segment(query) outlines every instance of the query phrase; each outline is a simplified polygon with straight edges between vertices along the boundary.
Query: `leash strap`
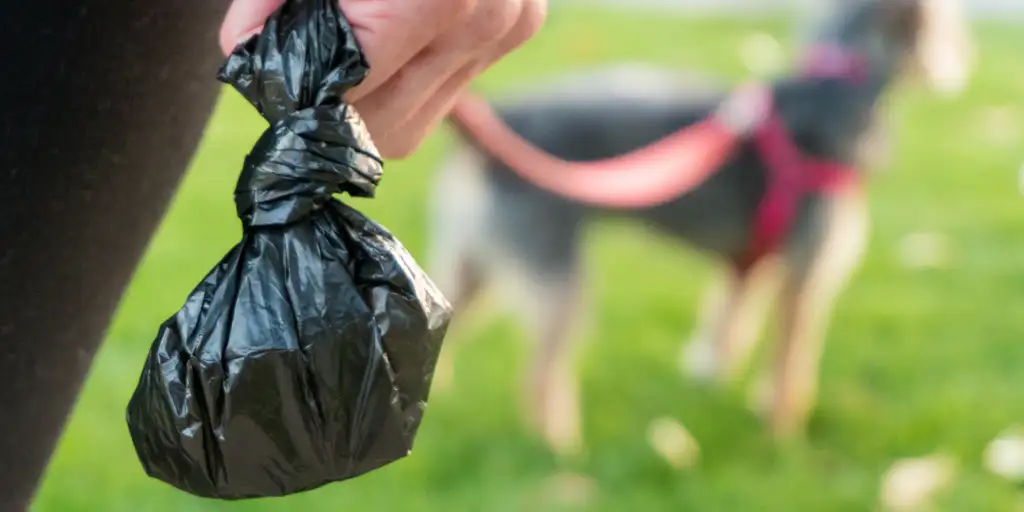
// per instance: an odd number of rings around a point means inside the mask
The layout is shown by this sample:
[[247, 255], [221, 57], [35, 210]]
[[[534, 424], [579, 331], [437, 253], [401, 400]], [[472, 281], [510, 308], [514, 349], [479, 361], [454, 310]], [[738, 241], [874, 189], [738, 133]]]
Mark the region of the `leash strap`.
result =
[[465, 138], [491, 157], [502, 163], [524, 180], [543, 190], [584, 204], [613, 209], [651, 208], [672, 201], [703, 183], [728, 160], [742, 140], [736, 133], [713, 115], [632, 152], [598, 161], [568, 161], [543, 150], [525, 139], [505, 124], [486, 101], [472, 94], [465, 94], [454, 106], [449, 119]]

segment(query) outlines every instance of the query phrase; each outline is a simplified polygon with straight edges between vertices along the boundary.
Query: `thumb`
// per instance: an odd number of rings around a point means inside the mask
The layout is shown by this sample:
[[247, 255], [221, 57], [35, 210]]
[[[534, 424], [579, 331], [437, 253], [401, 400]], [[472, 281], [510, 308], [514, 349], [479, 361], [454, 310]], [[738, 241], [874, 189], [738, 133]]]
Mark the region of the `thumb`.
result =
[[282, 5], [285, 0], [234, 0], [229, 8], [219, 34], [219, 42], [224, 55], [230, 54], [238, 44], [261, 30], [266, 18]]

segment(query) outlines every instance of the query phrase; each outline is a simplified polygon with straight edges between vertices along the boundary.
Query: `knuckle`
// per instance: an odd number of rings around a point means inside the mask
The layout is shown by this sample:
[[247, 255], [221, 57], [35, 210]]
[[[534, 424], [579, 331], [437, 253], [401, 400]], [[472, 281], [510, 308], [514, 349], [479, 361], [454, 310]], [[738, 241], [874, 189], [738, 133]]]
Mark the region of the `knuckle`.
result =
[[547, 12], [547, 0], [523, 0], [517, 19], [514, 25], [504, 36], [497, 49], [497, 54], [493, 56], [495, 60], [514, 50], [532, 38], [545, 23]]
[[394, 136], [392, 137], [386, 137], [377, 144], [377, 148], [382, 158], [390, 160], [403, 160], [413, 155], [422, 143], [421, 139], [403, 136]]
[[517, 24], [521, 11], [521, 7], [524, 0], [481, 0], [465, 28], [467, 38], [471, 44], [490, 44], [501, 40]]
[[442, 14], [442, 19], [446, 18], [457, 19], [463, 19], [469, 16], [475, 9], [480, 0], [434, 0], [435, 4], [433, 7], [436, 14]]
[[493, 62], [500, 59], [534, 37], [544, 24], [547, 14], [547, 0], [523, 0], [519, 13], [514, 26], [502, 39], [495, 50], [489, 54], [488, 59]]
[[520, 17], [513, 37], [518, 39], [518, 44], [524, 43], [535, 35], [545, 23], [547, 16], [547, 0], [524, 0]]

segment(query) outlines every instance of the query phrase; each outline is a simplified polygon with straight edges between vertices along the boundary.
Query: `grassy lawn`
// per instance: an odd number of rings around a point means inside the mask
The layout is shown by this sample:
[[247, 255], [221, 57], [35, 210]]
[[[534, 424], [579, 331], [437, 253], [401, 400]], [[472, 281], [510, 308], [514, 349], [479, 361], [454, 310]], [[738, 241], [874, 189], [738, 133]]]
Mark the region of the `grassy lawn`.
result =
[[[525, 350], [514, 324], [500, 320], [475, 333], [476, 342], [459, 346], [454, 387], [435, 395], [412, 457], [362, 478], [286, 499], [224, 504], [196, 499], [147, 478], [137, 463], [124, 422], [124, 408], [158, 324], [177, 309], [190, 289], [238, 238], [231, 193], [243, 156], [265, 125], [233, 92], [224, 95], [188, 176], [126, 295], [41, 491], [37, 511], [359, 510], [474, 511], [570, 510], [545, 492], [548, 476], [561, 468], [590, 477], [598, 488], [586, 510], [807, 511], [875, 509], [880, 475], [895, 459], [940, 451], [957, 457], [959, 472], [940, 500], [941, 510], [1015, 510], [1024, 505], [1020, 491], [982, 470], [981, 454], [987, 442], [1005, 427], [1024, 420], [1024, 237], [1024, 208], [1016, 174], [1024, 156], [1024, 139], [993, 124], [990, 108], [1008, 106], [1019, 131], [1024, 120], [1024, 70], [1019, 63], [1022, 37], [1015, 27], [984, 26], [979, 70], [971, 90], [962, 98], [943, 102], [920, 90], [902, 89], [896, 103], [897, 153], [890, 171], [878, 174], [871, 185], [874, 226], [868, 260], [839, 304], [824, 361], [820, 403], [807, 442], [779, 449], [771, 446], [741, 394], [709, 392], [686, 381], [677, 370], [677, 353], [692, 326], [697, 298], [708, 276], [708, 264], [690, 252], [622, 223], [595, 228], [591, 245], [596, 310], [581, 362], [588, 455], [564, 468], [521, 428], [515, 398]], [[490, 93], [574, 66], [629, 59], [707, 70], [739, 79], [745, 73], [738, 51], [742, 39], [757, 29], [783, 36], [786, 24], [674, 19], [669, 16], [555, 9], [540, 36], [482, 77], [478, 87]], [[418, 256], [425, 252], [425, 188], [446, 141], [441, 133], [411, 160], [390, 165], [378, 199], [357, 204], [392, 230]], [[645, 442], [645, 431], [652, 418], [669, 415], [687, 426], [702, 446], [701, 463], [689, 471], [672, 470]], [[949, 241], [948, 266], [924, 270], [907, 269], [899, 257], [900, 242], [908, 233], [939, 232]], [[645, 279], [653, 272], [675, 279]]]

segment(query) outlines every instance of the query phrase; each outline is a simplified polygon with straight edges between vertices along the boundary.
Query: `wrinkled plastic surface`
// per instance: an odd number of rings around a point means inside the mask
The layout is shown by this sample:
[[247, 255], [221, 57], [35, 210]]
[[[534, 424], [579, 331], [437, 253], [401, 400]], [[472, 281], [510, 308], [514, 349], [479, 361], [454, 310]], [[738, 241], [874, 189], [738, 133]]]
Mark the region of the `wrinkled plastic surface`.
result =
[[161, 326], [127, 409], [128, 426], [141, 463], [149, 475], [198, 496], [231, 499], [288, 495], [363, 474], [408, 455], [423, 415], [433, 370], [451, 314], [449, 304], [395, 238], [379, 225], [331, 197], [338, 192], [371, 198], [382, 173], [381, 159], [357, 113], [340, 99], [345, 92], [363, 79], [369, 68], [335, 0], [290, 0], [267, 21], [264, 31], [235, 49], [218, 76], [243, 94], [271, 124], [247, 157], [234, 195], [244, 237], [190, 294], [181, 310]]

